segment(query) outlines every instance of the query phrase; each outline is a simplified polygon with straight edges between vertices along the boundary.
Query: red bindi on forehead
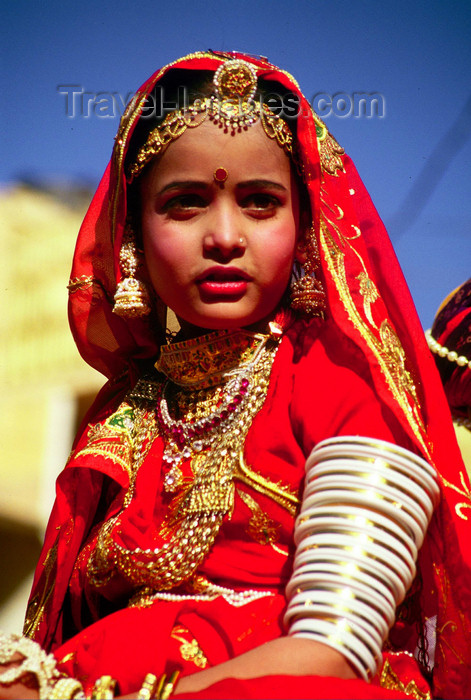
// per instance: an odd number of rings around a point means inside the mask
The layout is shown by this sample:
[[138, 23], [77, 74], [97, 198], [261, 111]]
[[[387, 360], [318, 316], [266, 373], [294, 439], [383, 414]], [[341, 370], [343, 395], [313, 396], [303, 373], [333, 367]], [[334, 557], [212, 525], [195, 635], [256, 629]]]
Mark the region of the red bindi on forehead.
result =
[[219, 167], [214, 171], [213, 176], [215, 182], [219, 184], [223, 184], [227, 179], [228, 175], [228, 171], [223, 167]]

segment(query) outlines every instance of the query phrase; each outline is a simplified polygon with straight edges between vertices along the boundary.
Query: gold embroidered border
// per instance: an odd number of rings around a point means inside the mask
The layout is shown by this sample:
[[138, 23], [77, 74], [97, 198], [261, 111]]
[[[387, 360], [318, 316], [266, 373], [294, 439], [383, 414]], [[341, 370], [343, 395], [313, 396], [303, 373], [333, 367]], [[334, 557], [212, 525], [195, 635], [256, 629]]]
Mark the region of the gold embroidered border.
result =
[[393, 670], [389, 660], [385, 660], [381, 673], [380, 680], [380, 686], [386, 689], [398, 691], [402, 692], [418, 700], [431, 700], [431, 692], [422, 692], [414, 680], [409, 681], [406, 685], [402, 682], [397, 674]]
[[292, 493], [287, 486], [283, 486], [279, 483], [275, 483], [269, 480], [258, 473], [251, 470], [245, 462], [242, 451], [239, 456], [239, 462], [233, 477], [249, 486], [260, 493], [272, 499], [292, 515], [295, 515], [300, 502], [296, 494]]
[[131, 479], [132, 473], [132, 465], [134, 445], [133, 435], [134, 425], [134, 410], [127, 402], [123, 402], [113, 414], [102, 423], [92, 425], [88, 432], [88, 440], [86, 446], [77, 452], [73, 458], [76, 459], [85, 456], [100, 457], [110, 460], [122, 468]]
[[443, 477], [442, 478], [443, 482], [446, 487], [450, 488], [469, 501], [468, 503], [464, 502], [459, 503], [455, 505], [455, 511], [458, 516], [459, 517], [464, 520], [468, 520], [468, 517], [462, 513], [462, 509], [467, 508], [471, 508], [471, 492], [469, 486], [465, 482], [465, 474], [461, 471], [459, 471], [462, 489], [448, 481]]
[[[347, 282], [344, 261], [345, 255], [340, 249], [331, 236], [325, 221], [321, 221], [320, 230], [320, 242], [326, 257], [328, 268], [336, 284], [342, 302], [351, 322], [375, 356], [392, 394], [402, 410], [407, 421], [427, 457], [431, 459], [429, 450], [424, 440], [425, 428], [418, 412], [418, 403], [414, 386], [403, 362], [405, 355], [399, 340], [393, 329], [385, 319], [380, 332], [380, 341], [362, 318], [352, 298]], [[397, 359], [401, 359], [400, 368], [397, 367]], [[361, 259], [358, 252], [353, 249], [357, 256]]]
[[33, 637], [40, 624], [48, 603], [54, 590], [55, 584], [55, 577], [51, 578], [52, 571], [56, 563], [59, 535], [54, 544], [50, 549], [47, 554], [43, 564], [45, 571], [45, 581], [39, 593], [31, 599], [27, 609], [23, 630], [23, 635], [29, 637]]
[[130, 460], [120, 456], [120, 453], [127, 454], [131, 454], [130, 450], [121, 444], [117, 443], [115, 445], [85, 448], [76, 454], [75, 458], [84, 456], [101, 457], [110, 460], [125, 470], [128, 476], [132, 477], [132, 470]]
[[315, 123], [319, 156], [321, 167], [323, 171], [328, 173], [338, 178], [337, 170], [344, 171], [343, 161], [342, 157], [345, 153], [344, 149], [339, 145], [335, 138], [331, 135], [323, 121], [319, 117], [312, 109], [313, 118]]
[[130, 431], [113, 422], [120, 418], [124, 411], [129, 409], [125, 404], [121, 404], [117, 411], [104, 422], [92, 425], [88, 433], [88, 441], [85, 447], [77, 452], [73, 457], [74, 460], [79, 458], [88, 456], [95, 457], [102, 457], [110, 460], [123, 469], [131, 478], [132, 472], [133, 441]]

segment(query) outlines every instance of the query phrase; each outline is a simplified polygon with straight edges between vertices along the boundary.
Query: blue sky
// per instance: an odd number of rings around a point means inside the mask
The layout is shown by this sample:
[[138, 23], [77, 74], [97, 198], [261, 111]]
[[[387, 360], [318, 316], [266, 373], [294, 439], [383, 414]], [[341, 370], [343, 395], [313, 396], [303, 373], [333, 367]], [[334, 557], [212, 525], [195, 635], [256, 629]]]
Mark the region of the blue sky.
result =
[[446, 294], [471, 275], [471, 24], [471, 2], [407, 0], [295, 0], [291, 5], [277, 0], [181, 0], [177, 3], [158, 0], [106, 1], [8, 0], [2, 8], [2, 148], [0, 162], [0, 182], [8, 184], [24, 176], [97, 182], [107, 163], [119, 116], [99, 117], [95, 110], [86, 118], [77, 107], [73, 116], [66, 114], [66, 96], [60, 92], [60, 85], [77, 85], [86, 92], [125, 95], [137, 88], [155, 69], [181, 55], [199, 49], [241, 50], [261, 54], [293, 73], [310, 99], [317, 94], [379, 93], [384, 101], [384, 116], [328, 116], [325, 122], [353, 159], [391, 235], [424, 326], [430, 325], [436, 308]]

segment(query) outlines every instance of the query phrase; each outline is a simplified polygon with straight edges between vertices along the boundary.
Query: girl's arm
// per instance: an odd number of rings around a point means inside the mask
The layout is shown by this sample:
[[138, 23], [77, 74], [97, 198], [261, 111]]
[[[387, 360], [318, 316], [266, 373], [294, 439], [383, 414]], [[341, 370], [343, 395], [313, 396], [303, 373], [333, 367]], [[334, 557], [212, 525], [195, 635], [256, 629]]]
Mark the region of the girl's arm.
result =
[[[288, 637], [283, 637], [268, 642], [239, 656], [213, 667], [180, 679], [174, 695], [194, 693], [203, 690], [220, 681], [229, 678], [235, 678], [243, 680], [272, 675], [291, 675], [295, 676], [310, 675], [330, 676], [345, 679], [355, 679], [356, 675], [343, 656], [334, 649], [313, 640]], [[32, 679], [32, 683], [17, 682], [8, 686], [0, 685], [0, 700], [9, 700], [17, 698], [27, 699], [40, 698], [36, 682]], [[126, 698], [137, 698], [137, 691]], [[5, 671], [10, 665], [1, 667]]]
[[341, 653], [319, 642], [308, 639], [288, 637], [282, 637], [268, 642], [241, 655], [218, 665], [200, 672], [181, 678], [177, 686], [175, 695], [200, 691], [217, 682], [227, 678], [248, 679], [272, 675], [291, 675], [295, 676], [310, 675], [330, 676], [345, 679], [354, 679], [358, 677]]

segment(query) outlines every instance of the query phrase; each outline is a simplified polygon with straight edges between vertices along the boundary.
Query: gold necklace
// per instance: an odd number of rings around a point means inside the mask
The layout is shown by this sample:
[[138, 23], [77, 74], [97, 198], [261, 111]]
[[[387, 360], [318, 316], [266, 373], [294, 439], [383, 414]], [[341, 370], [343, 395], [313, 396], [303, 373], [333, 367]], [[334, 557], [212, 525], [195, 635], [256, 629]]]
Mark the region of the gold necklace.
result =
[[[250, 388], [232, 412], [217, 425], [211, 426], [203, 437], [201, 450], [191, 435], [188, 443], [183, 445], [161, 429], [163, 424], [157, 415], [157, 430], [164, 438], [172, 454], [177, 450], [182, 454], [187, 446], [191, 452], [191, 466], [194, 476], [190, 484], [181, 488], [174, 498], [160, 533], [165, 540], [163, 545], [154, 549], [135, 548], [131, 550], [117, 542], [112, 533], [119, 531], [121, 518], [134, 493], [135, 476], [125, 499], [125, 505], [119, 514], [104, 524], [99, 533], [96, 547], [89, 561], [88, 574], [93, 584], [98, 587], [108, 582], [115, 568], [136, 587], [149, 586], [156, 590], [171, 590], [191, 578], [207, 555], [219, 531], [225, 515], [233, 510], [235, 489], [232, 477], [238, 466], [246, 437], [255, 416], [263, 406], [268, 390], [271, 370], [278, 346], [278, 342], [266, 336], [251, 361], [240, 368], [234, 368], [226, 379], [229, 384], [238, 374], [249, 375]], [[149, 394], [149, 390], [142, 379], [133, 392], [137, 396]], [[157, 390], [157, 404], [162, 401], [164, 386], [156, 387], [154, 382], [153, 391]], [[138, 450], [134, 459], [142, 464], [143, 459]], [[171, 427], [182, 422], [171, 418]], [[147, 441], [141, 449], [148, 451]]]
[[[182, 418], [171, 417], [167, 395], [173, 384], [169, 379], [163, 386], [161, 397], [157, 405], [156, 415], [160, 431], [166, 442], [163, 458], [164, 464], [167, 470], [164, 481], [165, 491], [174, 492], [181, 486], [183, 477], [180, 466], [185, 460], [193, 459], [200, 454], [213, 448], [221, 435], [229, 434], [236, 429], [246, 411], [251, 414], [250, 407], [253, 403], [254, 394], [259, 393], [259, 388], [255, 385], [258, 363], [266, 353], [266, 346], [270, 336], [265, 336], [258, 345], [254, 354], [249, 360], [224, 372], [221, 376], [223, 383], [216, 387], [206, 387], [196, 392], [182, 392], [186, 397], [182, 405], [178, 406], [180, 415], [185, 414]], [[192, 411], [185, 410], [185, 404], [192, 406]]]

